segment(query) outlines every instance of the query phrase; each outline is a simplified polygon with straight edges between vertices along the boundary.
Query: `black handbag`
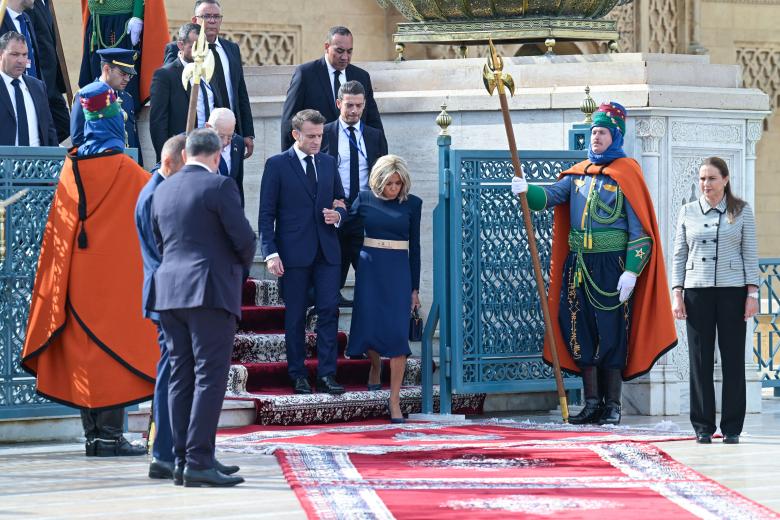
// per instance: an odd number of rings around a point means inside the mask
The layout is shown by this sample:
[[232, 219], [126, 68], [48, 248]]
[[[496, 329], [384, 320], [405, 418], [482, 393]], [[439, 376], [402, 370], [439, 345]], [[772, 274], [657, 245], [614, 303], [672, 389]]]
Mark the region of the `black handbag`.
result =
[[414, 342], [421, 341], [422, 337], [423, 327], [423, 321], [419, 314], [418, 307], [414, 307], [411, 313], [409, 327], [409, 340]]

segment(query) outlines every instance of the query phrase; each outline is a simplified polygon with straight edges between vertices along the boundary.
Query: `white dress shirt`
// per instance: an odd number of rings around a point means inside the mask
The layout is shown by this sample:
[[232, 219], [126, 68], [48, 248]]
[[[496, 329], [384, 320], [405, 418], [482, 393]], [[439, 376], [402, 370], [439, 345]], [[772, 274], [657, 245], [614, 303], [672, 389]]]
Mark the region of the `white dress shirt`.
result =
[[[25, 82], [23, 77], [19, 77], [20, 85], [24, 99], [28, 125], [28, 131], [30, 146], [40, 146], [40, 142], [37, 113], [34, 102]], [[0, 70], [0, 75], [1, 76], [9, 95], [15, 116], [17, 112], [16, 102], [16, 96], [14, 87], [11, 83], [14, 79]], [[18, 128], [17, 130], [15, 145], [18, 146]]]
[[[325, 62], [327, 67], [329, 80], [331, 87], [331, 93], [335, 92], [334, 91], [334, 73], [337, 69], [332, 66], [328, 60], [327, 54], [325, 57]], [[342, 70], [344, 71], [340, 71], [339, 80], [341, 86], [348, 81], [346, 74], [346, 70]], [[335, 104], [335, 97], [334, 102]]]
[[305, 159], [308, 156], [312, 157], [312, 164], [314, 168], [315, 172], [315, 179], [317, 179], [316, 163], [315, 163], [313, 155], [308, 155], [299, 149], [298, 145], [297, 140], [293, 146], [295, 152], [298, 157], [304, 172], [306, 172], [307, 166]]
[[187, 160], [185, 164], [188, 165], [195, 165], [200, 166], [204, 168], [211, 173], [215, 173], [210, 167], [203, 163], [196, 160], [190, 159], [191, 160]]
[[[349, 198], [353, 188], [350, 184], [350, 163], [351, 155], [349, 125], [339, 118], [338, 163], [338, 167], [339, 173], [345, 193], [345, 197]], [[367, 158], [366, 147], [361, 127], [363, 125], [359, 122], [355, 126], [354, 124], [356, 144], [358, 148], [359, 182], [360, 184], [356, 191], [368, 190], [369, 168]]]
[[231, 170], [231, 160], [232, 142], [227, 145], [221, 150], [221, 155], [226, 164], [229, 173]]
[[[205, 115], [205, 111], [203, 102], [204, 88], [199, 89], [198, 101], [196, 105], [196, 110], [197, 122], [196, 127], [200, 128], [204, 126], [207, 119]], [[213, 113], [214, 107], [214, 101], [213, 92], [209, 82], [202, 78], [201, 86], [205, 85], [205, 94], [208, 99], [209, 111]], [[179, 56], [180, 63], [181, 62], [185, 68], [189, 64]], [[193, 77], [190, 80], [190, 85], [193, 85]]]
[[235, 104], [234, 106], [233, 92], [230, 73], [230, 66], [228, 57], [218, 38], [214, 42], [216, 45], [215, 49], [220, 57], [224, 75], [225, 84], [228, 92], [229, 102], [229, 106], [234, 113], [238, 113]]

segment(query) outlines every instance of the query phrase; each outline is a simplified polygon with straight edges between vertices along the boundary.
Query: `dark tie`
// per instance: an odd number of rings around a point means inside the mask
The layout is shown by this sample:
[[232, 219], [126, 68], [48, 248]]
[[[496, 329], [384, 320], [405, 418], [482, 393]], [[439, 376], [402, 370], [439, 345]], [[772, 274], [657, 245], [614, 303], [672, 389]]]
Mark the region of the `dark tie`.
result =
[[210, 114], [209, 104], [208, 97], [208, 89], [205, 81], [201, 78], [200, 88], [202, 95], [203, 104], [204, 110], [204, 125], [209, 120]]
[[214, 57], [215, 62], [214, 73], [211, 80], [211, 84], [214, 89], [219, 92], [221, 99], [221, 104], [217, 105], [215, 101], [215, 107], [223, 107], [231, 109], [225, 76], [220, 56], [216, 48], [216, 43], [210, 43], [209, 46]]
[[357, 140], [354, 126], [349, 126], [348, 128], [350, 135], [350, 173], [349, 202], [354, 201], [360, 189], [359, 170], [359, 151], [357, 147]]
[[16, 117], [18, 137], [18, 146], [30, 146], [28, 125], [28, 121], [25, 102], [20, 83], [20, 79], [16, 78], [11, 81], [15, 91], [16, 111]]
[[28, 23], [26, 14], [20, 14], [16, 19], [19, 24], [21, 32], [25, 39], [28, 50], [28, 56], [32, 65], [26, 69], [28, 75], [37, 78], [37, 71], [36, 58]]
[[312, 188], [316, 191], [317, 182], [315, 169], [312, 156], [305, 156], [306, 168], [306, 175]]
[[338, 92], [341, 85], [339, 78], [341, 71], [337, 70], [335, 70], [333, 74], [334, 76], [333, 86], [334, 96], [334, 104], [338, 97]]
[[227, 164], [223, 156], [220, 156], [219, 173], [224, 176], [229, 176], [229, 172]]

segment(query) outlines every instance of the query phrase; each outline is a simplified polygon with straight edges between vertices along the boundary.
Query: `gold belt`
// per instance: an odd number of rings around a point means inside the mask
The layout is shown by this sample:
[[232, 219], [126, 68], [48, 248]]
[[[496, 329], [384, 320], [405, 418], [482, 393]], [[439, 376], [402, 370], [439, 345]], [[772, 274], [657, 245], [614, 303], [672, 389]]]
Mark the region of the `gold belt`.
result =
[[365, 237], [363, 242], [364, 246], [376, 248], [388, 249], [401, 250], [408, 250], [409, 241], [378, 239]]

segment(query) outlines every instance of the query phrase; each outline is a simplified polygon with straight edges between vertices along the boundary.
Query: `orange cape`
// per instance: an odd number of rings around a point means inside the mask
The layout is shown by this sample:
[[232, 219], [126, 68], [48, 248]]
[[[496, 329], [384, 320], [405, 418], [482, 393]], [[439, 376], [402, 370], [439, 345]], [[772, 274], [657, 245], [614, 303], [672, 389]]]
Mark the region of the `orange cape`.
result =
[[[66, 157], [44, 232], [22, 356], [22, 367], [37, 377], [37, 392], [54, 401], [81, 408], [99, 409], [125, 405], [149, 399], [153, 393], [159, 351], [156, 328], [142, 317], [142, 301], [143, 268], [139, 242], [134, 220], [134, 208], [139, 193], [149, 178], [148, 174], [129, 157], [118, 152], [108, 152], [84, 158]], [[78, 247], [82, 233], [86, 235], [86, 248]], [[83, 222], [79, 217], [79, 201], [86, 202], [82, 207]], [[81, 188], [74, 172], [77, 167]]]
[[[139, 72], [139, 83], [140, 97], [142, 106], [150, 100], [150, 86], [154, 71], [163, 65], [165, 47], [171, 40], [168, 30], [168, 20], [163, 0], [146, 0], [144, 7], [144, 23], [141, 44], [141, 67]], [[81, 0], [82, 16], [82, 32], [86, 31], [87, 23], [89, 17], [88, 0]], [[137, 112], [141, 107], [135, 107]]]
[[[656, 362], [658, 358], [677, 344], [677, 337], [672, 314], [669, 292], [663, 260], [663, 255], [653, 203], [637, 162], [632, 159], [622, 158], [614, 161], [601, 172], [613, 178], [618, 184], [637, 215], [644, 229], [652, 238], [652, 250], [650, 259], [643, 272], [638, 278], [633, 295], [633, 303], [628, 350], [628, 361], [623, 373], [624, 380], [634, 379], [648, 372]], [[560, 296], [563, 279], [563, 267], [569, 252], [568, 237], [570, 229], [569, 204], [560, 204], [554, 210], [552, 253], [548, 299], [558, 355], [562, 369], [574, 373], [581, 372], [569, 352], [558, 324]], [[585, 174], [585, 167], [592, 163], [586, 160], [575, 165], [560, 175]], [[552, 365], [549, 341], [546, 337], [544, 348], [544, 361]], [[595, 174], [600, 170], [600, 166], [592, 165], [588, 173]]]

